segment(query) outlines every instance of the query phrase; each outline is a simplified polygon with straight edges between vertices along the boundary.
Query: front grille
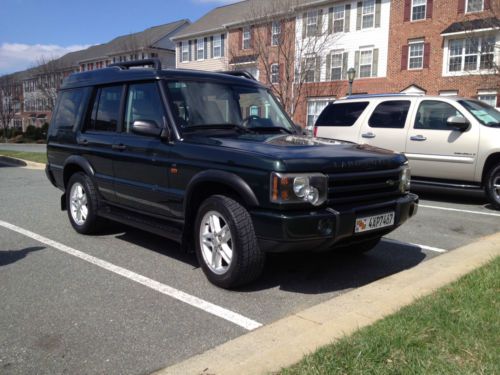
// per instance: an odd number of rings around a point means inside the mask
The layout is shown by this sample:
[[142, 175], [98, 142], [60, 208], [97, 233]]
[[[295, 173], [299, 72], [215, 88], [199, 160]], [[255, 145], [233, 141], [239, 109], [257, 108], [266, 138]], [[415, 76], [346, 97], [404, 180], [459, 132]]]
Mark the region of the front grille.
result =
[[345, 173], [337, 173], [329, 174], [328, 195], [328, 205], [334, 205], [363, 202], [370, 202], [400, 196], [399, 183], [401, 168], [387, 170]]

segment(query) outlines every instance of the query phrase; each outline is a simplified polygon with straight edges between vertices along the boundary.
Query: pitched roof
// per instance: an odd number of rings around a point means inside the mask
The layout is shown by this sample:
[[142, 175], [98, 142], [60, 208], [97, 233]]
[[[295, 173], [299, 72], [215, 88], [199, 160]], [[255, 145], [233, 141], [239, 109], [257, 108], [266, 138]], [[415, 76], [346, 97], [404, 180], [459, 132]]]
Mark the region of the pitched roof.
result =
[[482, 19], [468, 20], [460, 22], [456, 22], [447, 27], [441, 34], [442, 35], [457, 33], [469, 32], [477, 30], [486, 29], [496, 29], [500, 28], [500, 19], [493, 17], [490, 18]]

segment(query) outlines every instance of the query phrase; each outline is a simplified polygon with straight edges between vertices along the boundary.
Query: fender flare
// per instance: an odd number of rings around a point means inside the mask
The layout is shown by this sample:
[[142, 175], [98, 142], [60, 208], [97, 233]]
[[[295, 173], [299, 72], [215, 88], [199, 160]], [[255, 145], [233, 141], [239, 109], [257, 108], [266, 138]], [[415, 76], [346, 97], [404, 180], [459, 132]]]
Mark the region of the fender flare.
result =
[[65, 162], [63, 168], [63, 177], [65, 181], [65, 185], [66, 183], [66, 175], [68, 166], [72, 165], [76, 165], [83, 169], [86, 174], [94, 181], [95, 172], [93, 168], [90, 163], [86, 159], [81, 156], [77, 155], [73, 155], [69, 157], [68, 157]]

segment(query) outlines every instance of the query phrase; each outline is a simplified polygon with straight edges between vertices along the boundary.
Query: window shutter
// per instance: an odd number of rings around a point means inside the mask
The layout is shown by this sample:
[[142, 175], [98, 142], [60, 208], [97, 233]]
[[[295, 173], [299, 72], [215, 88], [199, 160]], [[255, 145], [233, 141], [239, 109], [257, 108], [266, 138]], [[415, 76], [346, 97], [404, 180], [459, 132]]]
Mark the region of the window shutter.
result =
[[208, 38], [205, 37], [204, 40], [204, 59], [207, 59], [208, 57]]
[[303, 13], [302, 18], [302, 37], [304, 40], [307, 36], [307, 13]]
[[424, 49], [423, 64], [423, 68], [429, 68], [430, 64], [430, 51], [431, 53], [430, 43], [424, 43]]
[[404, 22], [406, 22], [410, 21], [411, 15], [411, 1], [413, 0], [405, 0], [404, 5]]
[[182, 62], [182, 42], [178, 42], [177, 45], [179, 51], [178, 56], [179, 57], [178, 61], [181, 62]]
[[346, 32], [346, 33], [350, 31], [350, 20], [351, 6], [350, 4], [346, 4], [345, 9], [345, 13], [344, 28], [344, 32]]
[[239, 50], [242, 50], [243, 48], [243, 29], [241, 28], [238, 30]]
[[321, 36], [323, 33], [323, 9], [321, 9], [318, 11], [317, 26], [317, 36]]
[[362, 14], [362, 2], [358, 2], [357, 5], [357, 17], [356, 26], [356, 30], [361, 30]]
[[268, 39], [268, 45], [271, 46], [272, 46], [272, 34], [273, 22], [271, 22], [268, 27], [267, 33]]
[[284, 64], [282, 63], [280, 64], [279, 65], [279, 79], [280, 83], [284, 82], [285, 80], [285, 73]]
[[381, 21], [381, 0], [376, 0], [375, 13], [375, 27], [380, 27]]
[[491, 1], [489, 0], [484, 0], [484, 10], [490, 10], [491, 8]]
[[359, 71], [360, 55], [360, 51], [355, 51], [355, 65], [356, 73], [356, 77], [359, 77]]
[[224, 57], [225, 55], [225, 34], [221, 34], [221, 57]]
[[465, 2], [467, 1], [463, 0], [458, 0], [458, 11], [459, 15], [461, 13], [465, 13]]
[[408, 59], [409, 47], [408, 45], [404, 45], [402, 48], [401, 68], [401, 70], [407, 70], [408, 64]]
[[189, 61], [192, 61], [192, 42], [190, 39], [188, 43], [189, 49]]
[[213, 41], [214, 37], [212, 36], [210, 36], [209, 43], [209, 55], [210, 53], [209, 57], [212, 58], [214, 57], [213, 48]]
[[427, 0], [426, 17], [427, 18], [429, 19], [432, 18], [433, 10], [433, 0]]
[[250, 28], [250, 48], [253, 48], [254, 46], [254, 42], [255, 36], [254, 38], [256, 30], [252, 25]]
[[326, 76], [325, 80], [328, 81], [332, 80], [331, 79], [331, 54], [329, 53], [326, 57]]
[[298, 72], [298, 77], [295, 78], [296, 82], [306, 81], [305, 80], [307, 66], [306, 63], [306, 59], [301, 59], [301, 62], [300, 69]]
[[342, 69], [342, 79], [347, 79], [347, 73], [348, 67], [347, 69], [348, 59], [348, 52], [344, 52], [343, 54]]
[[321, 76], [320, 77], [321, 71], [321, 57], [317, 55], [316, 60], [315, 78], [314, 82], [320, 82]]
[[373, 49], [372, 54], [373, 54], [372, 59], [372, 77], [377, 77], [378, 75], [378, 65], [379, 49]]
[[329, 8], [328, 21], [328, 34], [332, 34], [333, 30], [333, 7], [331, 7]]

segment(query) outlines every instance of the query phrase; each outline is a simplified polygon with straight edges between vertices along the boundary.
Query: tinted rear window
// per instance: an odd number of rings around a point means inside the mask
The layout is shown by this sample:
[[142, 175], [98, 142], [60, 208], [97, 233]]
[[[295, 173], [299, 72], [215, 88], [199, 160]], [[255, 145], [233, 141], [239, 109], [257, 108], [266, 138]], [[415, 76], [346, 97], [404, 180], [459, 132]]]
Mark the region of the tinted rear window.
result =
[[85, 88], [80, 88], [78, 89], [72, 89], [61, 92], [59, 96], [59, 101], [57, 109], [57, 112], [54, 117], [53, 124], [54, 128], [71, 128], [80, 122], [83, 111], [88, 90]]
[[376, 128], [404, 128], [405, 126], [407, 116], [410, 105], [410, 101], [387, 101], [379, 104], [373, 112], [369, 120], [369, 126]]
[[327, 106], [323, 111], [316, 122], [316, 126], [352, 126], [357, 120], [369, 104], [368, 102], [360, 102], [340, 103], [336, 102], [338, 103], [333, 103]]

